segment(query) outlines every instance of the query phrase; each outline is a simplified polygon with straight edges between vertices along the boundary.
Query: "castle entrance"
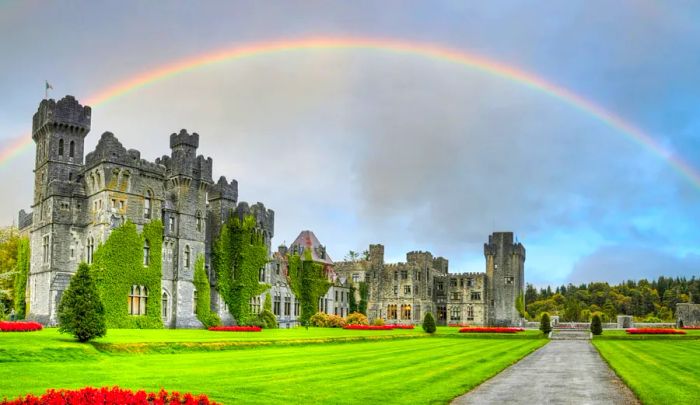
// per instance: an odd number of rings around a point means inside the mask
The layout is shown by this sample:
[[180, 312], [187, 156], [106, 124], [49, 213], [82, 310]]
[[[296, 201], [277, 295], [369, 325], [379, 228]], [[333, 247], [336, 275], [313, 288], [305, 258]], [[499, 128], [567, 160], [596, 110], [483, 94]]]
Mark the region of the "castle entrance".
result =
[[437, 323], [440, 325], [446, 325], [447, 314], [446, 307], [445, 305], [438, 305], [437, 308]]

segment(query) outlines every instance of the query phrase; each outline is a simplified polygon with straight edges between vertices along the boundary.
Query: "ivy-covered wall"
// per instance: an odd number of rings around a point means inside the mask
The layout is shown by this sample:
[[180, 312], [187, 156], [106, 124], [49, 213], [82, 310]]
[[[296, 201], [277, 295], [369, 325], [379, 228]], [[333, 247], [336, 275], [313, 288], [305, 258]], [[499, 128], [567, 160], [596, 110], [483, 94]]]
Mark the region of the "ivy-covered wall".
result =
[[359, 283], [360, 301], [358, 307], [358, 312], [367, 315], [368, 295], [368, 287], [367, 283], [363, 281]]
[[[142, 233], [138, 233], [136, 225], [128, 221], [123, 225], [113, 230], [106, 242], [98, 247], [94, 255], [94, 261], [91, 267], [105, 310], [107, 328], [162, 328], [161, 311], [161, 261], [163, 233], [163, 226], [161, 220], [154, 220], [144, 225]], [[145, 315], [129, 315], [128, 304], [128, 298], [133, 285], [144, 286], [148, 289], [148, 296]], [[144, 245], [146, 240], [149, 244], [149, 261], [148, 266], [144, 266]]]
[[227, 305], [231, 314], [239, 325], [247, 325], [256, 321], [256, 317], [250, 311], [250, 301], [252, 297], [259, 295], [269, 289], [269, 285], [259, 283], [259, 270], [264, 267], [268, 260], [268, 252], [262, 234], [257, 231], [255, 218], [251, 216], [244, 217], [243, 221], [233, 215], [222, 228], [218, 238], [213, 244], [212, 255], [212, 263], [217, 279], [217, 288]]
[[291, 289], [300, 303], [300, 315], [299, 320], [302, 325], [306, 325], [311, 317], [317, 312], [319, 299], [327, 292], [331, 284], [327, 279], [323, 269], [323, 265], [312, 260], [311, 251], [304, 251], [304, 260], [297, 254], [288, 257], [288, 276]]
[[210, 284], [205, 269], [205, 260], [204, 256], [200, 254], [195, 261], [194, 284], [197, 292], [196, 313], [198, 320], [207, 328], [219, 325], [221, 322], [217, 314], [211, 311], [211, 299]]
[[30, 254], [30, 242], [28, 238], [25, 237], [18, 240], [17, 263], [17, 271], [14, 282], [14, 309], [18, 319], [24, 319], [27, 313], [26, 302], [26, 291], [31, 257]]

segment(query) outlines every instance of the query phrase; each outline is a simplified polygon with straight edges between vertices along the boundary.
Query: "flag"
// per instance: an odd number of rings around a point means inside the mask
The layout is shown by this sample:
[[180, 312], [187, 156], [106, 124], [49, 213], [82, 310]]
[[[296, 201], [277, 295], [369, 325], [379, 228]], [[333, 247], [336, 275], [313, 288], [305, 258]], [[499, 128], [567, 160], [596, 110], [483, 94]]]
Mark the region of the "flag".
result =
[[50, 84], [49, 83], [49, 82], [45, 80], [45, 88], [46, 90], [53, 89], [52, 85]]

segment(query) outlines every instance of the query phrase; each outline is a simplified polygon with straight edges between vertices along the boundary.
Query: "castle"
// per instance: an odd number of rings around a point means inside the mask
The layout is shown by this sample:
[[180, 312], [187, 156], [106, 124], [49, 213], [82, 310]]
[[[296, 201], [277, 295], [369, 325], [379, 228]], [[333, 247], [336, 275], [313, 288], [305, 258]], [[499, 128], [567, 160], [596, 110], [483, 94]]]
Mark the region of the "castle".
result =
[[[211, 287], [211, 308], [226, 324], [234, 322], [216, 288], [216, 281], [210, 269], [212, 245], [229, 216], [253, 216], [269, 253], [274, 231], [274, 212], [259, 202], [253, 205], [238, 201], [238, 183], [222, 176], [216, 183], [212, 178], [213, 160], [197, 154], [199, 135], [185, 130], [170, 135], [170, 153], [152, 162], [142, 159], [138, 150], [126, 149], [111, 132], [103, 132], [94, 151], [84, 154], [84, 140], [91, 128], [91, 108], [82, 105], [71, 95], [57, 101], [43, 100], [33, 118], [32, 137], [36, 145], [34, 195], [31, 212], [19, 211], [19, 228], [30, 237], [31, 256], [27, 292], [28, 318], [50, 325], [57, 324], [57, 309], [63, 292], [81, 262], [92, 263], [96, 249], [108, 238], [112, 230], [129, 221], [141, 229], [152, 220], [161, 220], [163, 224], [161, 291], [150, 291], [142, 286], [134, 286], [124, 296], [124, 316], [145, 316], [146, 300], [159, 300], [164, 327], [185, 328], [202, 326], [195, 313], [196, 292], [193, 265], [196, 257], [203, 256]], [[391, 322], [419, 323], [424, 312], [435, 312], [439, 324], [454, 322], [497, 325], [516, 324], [520, 319], [514, 304], [523, 291], [525, 248], [513, 241], [513, 233], [493, 233], [485, 247], [486, 273], [448, 274], [448, 260], [423, 252], [408, 252], [406, 263], [384, 264], [383, 245], [370, 245], [368, 260], [334, 263], [312, 231], [303, 231], [289, 247], [280, 246], [260, 272], [259, 281], [272, 285], [269, 291], [250, 300], [252, 312], [260, 312], [266, 293], [272, 297], [273, 311], [282, 327], [298, 326], [299, 304], [290, 288], [286, 275], [286, 254], [310, 252], [312, 259], [323, 266], [331, 286], [317, 304], [320, 311], [345, 316], [349, 313], [351, 286], [355, 286], [355, 301], [362, 300], [359, 285], [364, 281], [367, 286], [366, 304], [369, 318], [385, 318]], [[149, 263], [149, 247], [147, 241], [144, 250], [144, 265]]]

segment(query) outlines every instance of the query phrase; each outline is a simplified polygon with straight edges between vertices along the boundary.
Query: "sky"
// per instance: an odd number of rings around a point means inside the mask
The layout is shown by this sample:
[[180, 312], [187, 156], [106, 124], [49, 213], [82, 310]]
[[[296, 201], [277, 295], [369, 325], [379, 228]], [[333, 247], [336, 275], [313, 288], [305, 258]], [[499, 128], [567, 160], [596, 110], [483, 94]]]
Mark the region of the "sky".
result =
[[[51, 99], [70, 94], [84, 101], [118, 83], [169, 64], [208, 53], [265, 42], [317, 38], [369, 38], [423, 44], [481, 56], [542, 78], [587, 100], [640, 129], [663, 148], [663, 152], [645, 147], [629, 135], [565, 101], [512, 80], [436, 58], [370, 49], [287, 50], [211, 64], [160, 80], [94, 106], [86, 150], [92, 150], [103, 132], [110, 131], [125, 145], [150, 160], [169, 153], [169, 135], [183, 128], [200, 134], [199, 153], [214, 158], [214, 180], [223, 175], [238, 180], [241, 201], [262, 202], [276, 213], [274, 245], [292, 242], [301, 230], [312, 229], [334, 259], [342, 259], [349, 250], [362, 251], [371, 243], [384, 243], [387, 262], [405, 261], [405, 252], [424, 249], [450, 260], [450, 272], [484, 271], [483, 244], [494, 231], [513, 231], [527, 249], [526, 281], [538, 285], [700, 275], [700, 187], [669, 163], [681, 158], [695, 174], [700, 171], [700, 4], [688, 1], [504, 1], [482, 2], [442, 1], [395, 1], [105, 2], [0, 0], [0, 152], [31, 130], [31, 118], [44, 94], [44, 79], [52, 83]], [[0, 223], [9, 225], [32, 201], [34, 146], [0, 163]]]

